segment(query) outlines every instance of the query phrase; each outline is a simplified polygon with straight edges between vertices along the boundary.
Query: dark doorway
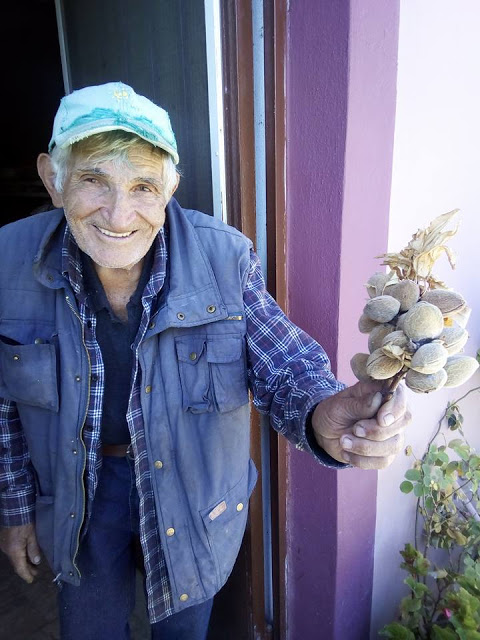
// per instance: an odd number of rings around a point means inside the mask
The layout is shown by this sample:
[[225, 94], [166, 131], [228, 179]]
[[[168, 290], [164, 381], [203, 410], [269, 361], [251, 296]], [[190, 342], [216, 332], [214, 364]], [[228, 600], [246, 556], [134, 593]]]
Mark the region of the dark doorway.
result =
[[3, 86], [3, 103], [2, 152], [0, 160], [0, 187], [2, 198], [0, 225], [28, 216], [36, 209], [49, 203], [49, 197], [37, 175], [36, 158], [41, 151], [46, 151], [50, 139], [53, 120], [59, 101], [63, 94], [63, 85], [54, 1], [50, 0], [25, 0], [21, 2], [7, 3], [2, 11], [2, 19], [0, 23], [0, 39]]

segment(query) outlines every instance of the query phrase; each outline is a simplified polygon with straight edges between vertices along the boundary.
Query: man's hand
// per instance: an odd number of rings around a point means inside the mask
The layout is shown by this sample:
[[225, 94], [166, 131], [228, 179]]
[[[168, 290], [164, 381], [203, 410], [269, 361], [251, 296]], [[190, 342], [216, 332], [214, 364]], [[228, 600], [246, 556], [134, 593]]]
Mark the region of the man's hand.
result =
[[1, 528], [0, 531], [0, 548], [8, 557], [16, 573], [24, 580], [28, 583], [32, 583], [37, 573], [35, 566], [39, 564], [41, 560], [41, 554], [37, 542], [35, 532], [35, 528], [33, 524]]
[[404, 446], [404, 430], [411, 420], [411, 416], [406, 407], [405, 393], [402, 386], [398, 387], [392, 399], [382, 405], [383, 399], [380, 391], [381, 383], [373, 382], [360, 382], [342, 391], [318, 404], [312, 416], [312, 424], [316, 441], [329, 455], [338, 461], [348, 463], [363, 469], [382, 469], [389, 465]]

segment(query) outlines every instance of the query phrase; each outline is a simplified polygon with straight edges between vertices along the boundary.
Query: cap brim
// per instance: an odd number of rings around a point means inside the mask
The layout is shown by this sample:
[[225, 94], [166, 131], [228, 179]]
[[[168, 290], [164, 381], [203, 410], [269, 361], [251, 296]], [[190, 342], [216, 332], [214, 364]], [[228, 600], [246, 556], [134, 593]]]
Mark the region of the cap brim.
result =
[[73, 130], [71, 129], [57, 136], [55, 140], [51, 140], [49, 146], [50, 153], [54, 147], [66, 148], [70, 145], [93, 135], [104, 132], [116, 130], [120, 130], [132, 133], [145, 140], [151, 144], [166, 151], [172, 158], [175, 165], [179, 163], [179, 159], [178, 152], [166, 140], [162, 139], [146, 130], [140, 130], [136, 127], [130, 126], [126, 123], [122, 124], [112, 123], [92, 127], [92, 122], [87, 125], [78, 127]]

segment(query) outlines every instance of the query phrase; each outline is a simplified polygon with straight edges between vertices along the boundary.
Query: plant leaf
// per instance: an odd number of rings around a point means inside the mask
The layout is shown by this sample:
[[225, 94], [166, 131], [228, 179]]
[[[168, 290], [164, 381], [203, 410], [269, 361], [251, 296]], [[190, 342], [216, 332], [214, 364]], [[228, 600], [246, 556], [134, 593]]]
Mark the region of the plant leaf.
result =
[[400, 623], [394, 622], [384, 627], [380, 630], [379, 635], [381, 635], [392, 640], [415, 640], [415, 636], [409, 629], [405, 627]]
[[407, 481], [403, 481], [400, 485], [400, 489], [403, 493], [407, 494], [411, 492], [413, 489], [413, 485], [411, 482]]

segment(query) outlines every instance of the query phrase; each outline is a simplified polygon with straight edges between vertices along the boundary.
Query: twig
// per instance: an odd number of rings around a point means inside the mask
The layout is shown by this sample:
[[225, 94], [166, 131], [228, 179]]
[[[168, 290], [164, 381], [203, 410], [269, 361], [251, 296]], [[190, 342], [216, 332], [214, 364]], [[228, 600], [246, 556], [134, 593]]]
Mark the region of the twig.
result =
[[396, 389], [408, 371], [408, 367], [403, 367], [396, 375], [386, 381], [382, 390], [382, 395], [384, 399], [384, 403], [390, 400], [393, 396]]

